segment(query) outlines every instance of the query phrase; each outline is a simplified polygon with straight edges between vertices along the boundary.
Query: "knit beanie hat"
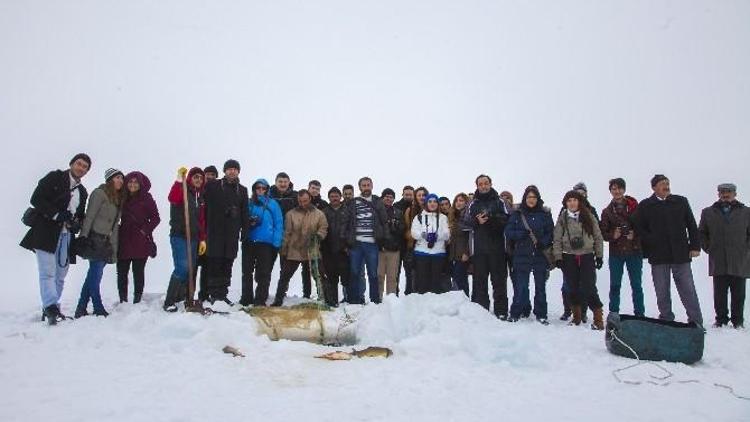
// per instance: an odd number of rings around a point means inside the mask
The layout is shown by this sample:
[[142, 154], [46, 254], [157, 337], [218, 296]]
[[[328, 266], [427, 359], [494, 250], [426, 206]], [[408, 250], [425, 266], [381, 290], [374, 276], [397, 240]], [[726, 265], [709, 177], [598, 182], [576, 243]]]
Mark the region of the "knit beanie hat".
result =
[[113, 168], [110, 168], [105, 171], [105, 182], [107, 182], [114, 177], [118, 175], [124, 176], [123, 172], [117, 169]]

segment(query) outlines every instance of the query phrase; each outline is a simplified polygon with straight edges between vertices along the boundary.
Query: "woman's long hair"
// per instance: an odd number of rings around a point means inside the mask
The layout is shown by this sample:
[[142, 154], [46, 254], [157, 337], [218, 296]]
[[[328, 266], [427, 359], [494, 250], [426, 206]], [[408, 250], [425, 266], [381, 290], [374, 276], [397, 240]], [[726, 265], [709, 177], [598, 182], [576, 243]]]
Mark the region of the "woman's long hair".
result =
[[[568, 191], [565, 195], [562, 202], [564, 208], [564, 212], [567, 212], [567, 200], [570, 198], [574, 198], [578, 200], [579, 206], [578, 208], [579, 216], [584, 232], [593, 237], [595, 220], [587, 205], [588, 203], [581, 193], [574, 191]], [[564, 218], [568, 218], [566, 214]]]
[[[448, 215], [449, 221], [449, 225], [452, 227], [457, 222], [461, 220], [461, 214], [465, 211], [469, 204], [469, 200], [468, 195], [462, 192], [456, 195], [453, 200], [451, 209]], [[459, 198], [463, 199], [465, 204], [464, 209], [460, 210], [456, 208], [456, 203]]]
[[110, 202], [111, 202], [119, 208], [123, 204], [127, 197], [127, 192], [125, 180], [123, 184], [119, 191], [116, 191], [114, 185], [114, 177], [111, 177], [105, 184], [104, 190]]

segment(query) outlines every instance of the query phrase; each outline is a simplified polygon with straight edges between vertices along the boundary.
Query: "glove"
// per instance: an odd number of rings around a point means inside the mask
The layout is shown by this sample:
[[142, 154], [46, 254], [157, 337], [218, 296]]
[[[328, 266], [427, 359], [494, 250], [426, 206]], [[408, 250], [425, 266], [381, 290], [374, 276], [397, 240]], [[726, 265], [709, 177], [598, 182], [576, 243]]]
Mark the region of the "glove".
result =
[[202, 256], [203, 255], [206, 253], [207, 246], [206, 241], [200, 241], [198, 245], [198, 255]]
[[74, 218], [72, 214], [69, 210], [65, 210], [60, 212], [54, 217], [54, 221], [59, 222], [66, 222], [70, 221]]
[[428, 233], [424, 232], [421, 233], [421, 238], [424, 240], [428, 240]]
[[603, 258], [599, 257], [597, 257], [595, 261], [596, 263], [596, 269], [601, 269], [603, 265]]
[[555, 266], [558, 268], [562, 269], [563, 267], [563, 261], [560, 259], [559, 259], [555, 261]]
[[179, 180], [183, 180], [186, 177], [188, 170], [186, 167], [182, 166], [177, 171], [177, 177]]

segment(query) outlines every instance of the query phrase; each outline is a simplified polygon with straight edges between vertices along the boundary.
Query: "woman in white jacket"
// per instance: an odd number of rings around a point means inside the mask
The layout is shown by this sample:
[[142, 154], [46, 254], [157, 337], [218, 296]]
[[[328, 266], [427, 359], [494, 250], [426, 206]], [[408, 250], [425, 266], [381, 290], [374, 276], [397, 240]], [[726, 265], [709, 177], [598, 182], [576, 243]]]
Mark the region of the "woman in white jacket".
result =
[[447, 281], [447, 244], [450, 239], [450, 229], [447, 217], [439, 212], [439, 199], [437, 195], [431, 194], [424, 198], [425, 205], [423, 211], [413, 218], [411, 229], [411, 235], [416, 241], [414, 252], [415, 268], [415, 291], [420, 294], [429, 292], [436, 293], [442, 293], [448, 290]]

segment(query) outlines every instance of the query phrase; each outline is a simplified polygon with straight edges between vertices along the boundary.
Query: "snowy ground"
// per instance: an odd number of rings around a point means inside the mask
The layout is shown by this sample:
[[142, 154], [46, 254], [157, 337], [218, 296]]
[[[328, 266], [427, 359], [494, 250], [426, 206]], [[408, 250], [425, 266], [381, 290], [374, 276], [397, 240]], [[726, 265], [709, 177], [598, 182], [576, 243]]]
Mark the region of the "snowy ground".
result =
[[[732, 386], [739, 395], [750, 396], [749, 332], [708, 328], [704, 360], [697, 365], [663, 364], [674, 373], [670, 386], [620, 384], [611, 372], [634, 362], [607, 353], [601, 333], [559, 322], [559, 273], [548, 285], [552, 323], [547, 328], [529, 320], [513, 324], [498, 321], [459, 293], [387, 298], [381, 306], [349, 307], [348, 312], [359, 313], [358, 332], [360, 345], [388, 346], [395, 352], [393, 358], [330, 362], [312, 357], [334, 349], [307, 343], [283, 341], [274, 342], [255, 334], [255, 322], [242, 312], [208, 318], [183, 313], [169, 314], [160, 311], [162, 294], [148, 288], [144, 304], [113, 305], [116, 294], [112, 277], [105, 280], [104, 293], [112, 315], [108, 319], [89, 317], [51, 328], [37, 320], [35, 307], [0, 314], [0, 377], [5, 381], [0, 400], [4, 421], [35, 421], [54, 415], [56, 420], [144, 420], [293, 420], [303, 418], [314, 420], [586, 420], [592, 418], [623, 421], [703, 420], [737, 421], [750, 420], [750, 402], [739, 399], [712, 383]], [[695, 268], [706, 321], [713, 319], [708, 283], [701, 260]], [[243, 360], [220, 352], [224, 345], [235, 345], [248, 356]], [[629, 381], [647, 381], [649, 370], [634, 370], [624, 374]], [[647, 311], [654, 315], [653, 287], [646, 283]], [[71, 313], [75, 292], [68, 292], [63, 308]], [[603, 299], [607, 295], [606, 283], [599, 281]], [[684, 311], [677, 305], [678, 318], [684, 318]], [[75, 290], [78, 283], [70, 281], [69, 290]]]

